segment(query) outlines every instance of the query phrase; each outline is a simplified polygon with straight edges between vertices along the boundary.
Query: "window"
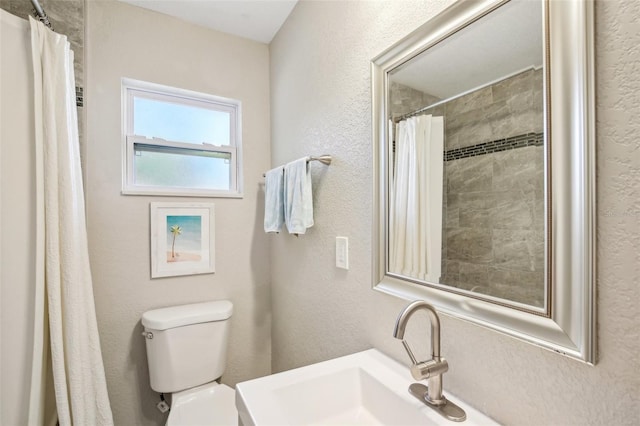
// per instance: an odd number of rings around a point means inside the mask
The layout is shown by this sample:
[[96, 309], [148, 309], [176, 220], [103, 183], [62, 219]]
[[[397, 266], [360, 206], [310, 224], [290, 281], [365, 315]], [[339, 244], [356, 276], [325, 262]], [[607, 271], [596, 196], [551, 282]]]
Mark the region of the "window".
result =
[[127, 79], [123, 79], [123, 142], [124, 146], [123, 177], [123, 194], [242, 197], [241, 175], [241, 106], [239, 101], [180, 89]]

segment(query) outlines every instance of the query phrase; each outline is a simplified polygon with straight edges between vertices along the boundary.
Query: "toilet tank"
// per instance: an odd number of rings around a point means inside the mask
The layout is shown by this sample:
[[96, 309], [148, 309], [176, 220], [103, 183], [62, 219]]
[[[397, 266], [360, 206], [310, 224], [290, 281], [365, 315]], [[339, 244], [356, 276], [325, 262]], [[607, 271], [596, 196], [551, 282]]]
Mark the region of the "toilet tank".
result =
[[145, 328], [146, 346], [151, 388], [157, 392], [172, 393], [214, 381], [221, 376], [225, 368], [228, 337], [228, 326], [233, 307], [230, 301], [223, 300], [162, 308], [144, 312], [141, 323]]

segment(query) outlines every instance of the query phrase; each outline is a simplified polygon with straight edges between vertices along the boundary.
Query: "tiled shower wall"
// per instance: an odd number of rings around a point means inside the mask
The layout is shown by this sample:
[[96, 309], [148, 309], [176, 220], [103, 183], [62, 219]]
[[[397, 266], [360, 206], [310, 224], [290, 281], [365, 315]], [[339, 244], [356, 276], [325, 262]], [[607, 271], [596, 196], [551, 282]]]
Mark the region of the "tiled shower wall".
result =
[[438, 102], [441, 99], [404, 85], [392, 81], [390, 84], [389, 97], [391, 117], [394, 119], [401, 116], [415, 111], [421, 108]]
[[447, 150], [475, 145], [484, 142], [530, 133], [540, 133], [543, 129], [542, 69], [526, 71], [453, 100], [445, 104], [446, 146]]
[[[496, 296], [536, 306], [542, 306], [544, 301], [544, 186], [542, 70], [530, 70], [450, 101], [434, 109], [432, 114], [445, 116], [445, 148], [443, 218], [443, 261], [441, 282], [456, 287]], [[417, 105], [426, 96], [413, 89], [400, 86], [399, 94], [391, 98], [391, 115], [396, 116], [409, 112], [407, 105], [416, 106], [413, 110], [430, 104]]]

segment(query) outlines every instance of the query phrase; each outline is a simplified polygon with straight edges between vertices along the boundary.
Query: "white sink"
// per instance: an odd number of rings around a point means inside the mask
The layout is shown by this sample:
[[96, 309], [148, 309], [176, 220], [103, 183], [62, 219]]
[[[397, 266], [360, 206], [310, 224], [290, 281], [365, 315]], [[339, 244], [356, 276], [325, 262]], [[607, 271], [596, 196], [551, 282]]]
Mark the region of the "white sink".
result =
[[[365, 351], [265, 377], [240, 383], [236, 387], [236, 406], [243, 426], [285, 425], [456, 425], [410, 395], [408, 391], [409, 385], [414, 382], [407, 366], [402, 365], [375, 349]], [[468, 419], [462, 425], [496, 425], [497, 423], [445, 391], [445, 396], [465, 410]]]

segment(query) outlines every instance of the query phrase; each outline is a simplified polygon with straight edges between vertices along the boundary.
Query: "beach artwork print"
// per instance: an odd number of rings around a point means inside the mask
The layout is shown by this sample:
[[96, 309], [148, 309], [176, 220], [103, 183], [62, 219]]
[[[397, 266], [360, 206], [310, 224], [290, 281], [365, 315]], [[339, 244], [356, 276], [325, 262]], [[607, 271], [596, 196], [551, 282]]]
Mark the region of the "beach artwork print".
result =
[[158, 203], [154, 202], [150, 204], [151, 240], [151, 278], [210, 273], [215, 273], [215, 262], [214, 203]]
[[167, 250], [167, 262], [200, 262], [202, 258], [202, 220], [201, 216], [166, 216], [167, 246], [171, 250]]

